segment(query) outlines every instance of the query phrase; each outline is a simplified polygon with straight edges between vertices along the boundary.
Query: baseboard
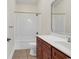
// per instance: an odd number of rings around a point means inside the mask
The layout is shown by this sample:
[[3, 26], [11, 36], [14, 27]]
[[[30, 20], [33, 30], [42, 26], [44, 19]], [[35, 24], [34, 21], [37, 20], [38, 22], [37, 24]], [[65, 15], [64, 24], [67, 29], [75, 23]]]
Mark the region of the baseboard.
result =
[[9, 57], [9, 59], [12, 59], [15, 49], [16, 48], [13, 48], [11, 53]]

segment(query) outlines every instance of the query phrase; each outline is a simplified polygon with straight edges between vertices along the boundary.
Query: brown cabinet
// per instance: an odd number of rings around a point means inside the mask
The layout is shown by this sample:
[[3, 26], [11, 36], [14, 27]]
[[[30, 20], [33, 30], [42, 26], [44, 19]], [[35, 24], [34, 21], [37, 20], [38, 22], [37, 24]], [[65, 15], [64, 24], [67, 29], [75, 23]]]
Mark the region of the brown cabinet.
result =
[[41, 38], [37, 37], [37, 59], [69, 59], [71, 58], [60, 51], [49, 44], [43, 40]]
[[51, 46], [47, 43], [44, 41], [42, 41], [42, 59], [51, 59]]
[[51, 59], [51, 46], [47, 43], [38, 37], [37, 38], [37, 59]]
[[69, 59], [71, 57], [69, 57], [55, 48], [53, 46], [52, 49], [52, 59]]
[[37, 59], [42, 59], [42, 40], [41, 42], [40, 38], [37, 37]]

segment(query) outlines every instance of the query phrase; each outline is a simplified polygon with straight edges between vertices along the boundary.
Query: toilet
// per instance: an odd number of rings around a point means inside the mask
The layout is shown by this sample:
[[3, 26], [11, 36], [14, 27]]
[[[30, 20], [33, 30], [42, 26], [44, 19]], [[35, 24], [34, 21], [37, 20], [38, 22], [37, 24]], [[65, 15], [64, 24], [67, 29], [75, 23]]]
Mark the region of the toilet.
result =
[[29, 43], [30, 47], [30, 55], [32, 56], [36, 56], [36, 42], [31, 42]]

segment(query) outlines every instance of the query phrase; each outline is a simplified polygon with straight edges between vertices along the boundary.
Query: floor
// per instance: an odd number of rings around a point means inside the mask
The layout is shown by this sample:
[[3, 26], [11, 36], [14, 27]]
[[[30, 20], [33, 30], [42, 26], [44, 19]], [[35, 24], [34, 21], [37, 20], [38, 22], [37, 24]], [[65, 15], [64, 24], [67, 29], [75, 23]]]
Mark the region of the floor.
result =
[[15, 51], [12, 59], [36, 59], [36, 57], [34, 56], [32, 56], [29, 54], [30, 50], [28, 49], [24, 49], [22, 50], [17, 50]]

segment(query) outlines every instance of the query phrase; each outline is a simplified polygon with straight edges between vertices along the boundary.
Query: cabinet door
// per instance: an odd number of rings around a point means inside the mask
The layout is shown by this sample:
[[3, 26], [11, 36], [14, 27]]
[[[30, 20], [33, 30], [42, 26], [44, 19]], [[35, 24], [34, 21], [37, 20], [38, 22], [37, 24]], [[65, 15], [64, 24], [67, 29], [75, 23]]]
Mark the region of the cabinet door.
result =
[[54, 48], [52, 48], [52, 59], [68, 59], [70, 58], [61, 52]]
[[42, 50], [41, 43], [42, 45], [41, 39], [37, 37], [37, 59], [42, 59]]
[[49, 49], [42, 48], [44, 49], [42, 51], [43, 59], [51, 59], [51, 55]]
[[41, 58], [46, 59], [51, 59], [51, 46], [47, 43], [43, 41], [42, 50], [42, 55], [43, 57]]

